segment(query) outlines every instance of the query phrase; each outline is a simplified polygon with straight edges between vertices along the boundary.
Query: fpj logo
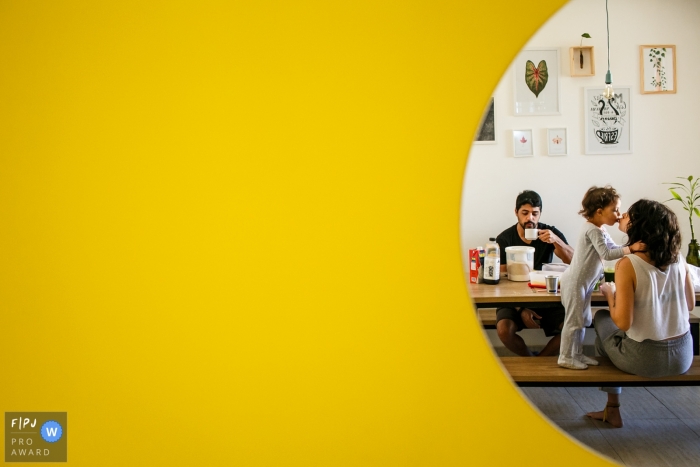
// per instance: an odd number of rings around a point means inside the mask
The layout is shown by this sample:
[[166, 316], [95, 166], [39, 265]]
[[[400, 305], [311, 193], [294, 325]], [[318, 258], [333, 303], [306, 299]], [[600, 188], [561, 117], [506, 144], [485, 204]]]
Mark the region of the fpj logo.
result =
[[5, 412], [5, 462], [67, 462], [67, 412]]

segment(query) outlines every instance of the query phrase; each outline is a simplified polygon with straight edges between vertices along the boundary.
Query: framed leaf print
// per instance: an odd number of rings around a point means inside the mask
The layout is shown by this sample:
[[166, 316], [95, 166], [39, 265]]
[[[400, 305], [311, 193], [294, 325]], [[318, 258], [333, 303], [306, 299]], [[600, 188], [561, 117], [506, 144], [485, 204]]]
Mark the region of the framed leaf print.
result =
[[522, 157], [533, 156], [534, 152], [533, 151], [532, 130], [528, 129], [526, 130], [513, 130], [512, 134], [513, 144], [513, 151], [514, 157]]
[[560, 79], [559, 49], [533, 49], [523, 49], [513, 62], [513, 73], [515, 77], [515, 90], [514, 115], [519, 116], [548, 115], [560, 115], [559, 83]]

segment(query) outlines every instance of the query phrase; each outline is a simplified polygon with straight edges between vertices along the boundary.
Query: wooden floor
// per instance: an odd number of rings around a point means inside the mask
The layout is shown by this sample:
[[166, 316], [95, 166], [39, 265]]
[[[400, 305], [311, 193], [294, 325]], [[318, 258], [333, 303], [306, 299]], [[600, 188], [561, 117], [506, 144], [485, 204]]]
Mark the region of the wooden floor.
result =
[[625, 426], [620, 429], [610, 428], [607, 424], [592, 420], [585, 416], [586, 412], [602, 410], [608, 396], [596, 388], [520, 388], [523, 392], [542, 413], [570, 435], [619, 464], [630, 466], [700, 466], [700, 387], [690, 387], [638, 387], [624, 388], [620, 397], [621, 411]]

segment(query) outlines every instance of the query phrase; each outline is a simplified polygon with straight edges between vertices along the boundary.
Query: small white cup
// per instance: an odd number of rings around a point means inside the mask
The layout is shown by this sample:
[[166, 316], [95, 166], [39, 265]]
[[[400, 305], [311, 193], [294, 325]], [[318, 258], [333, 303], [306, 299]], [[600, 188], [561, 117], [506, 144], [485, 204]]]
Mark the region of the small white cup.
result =
[[528, 240], [536, 240], [538, 237], [538, 229], [525, 229], [525, 238]]

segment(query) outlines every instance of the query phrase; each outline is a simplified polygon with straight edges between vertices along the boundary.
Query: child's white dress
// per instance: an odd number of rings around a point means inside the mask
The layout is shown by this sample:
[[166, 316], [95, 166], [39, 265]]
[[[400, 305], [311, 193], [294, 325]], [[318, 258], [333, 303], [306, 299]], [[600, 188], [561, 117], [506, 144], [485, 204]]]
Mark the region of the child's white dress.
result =
[[603, 270], [603, 264], [601, 260], [614, 260], [624, 257], [623, 247], [616, 245], [604, 228], [600, 228], [586, 221], [579, 237], [570, 266], [561, 277], [561, 288], [562, 302], [566, 313], [561, 335], [560, 353], [558, 361], [559, 365], [575, 369], [587, 369], [585, 362], [593, 363], [587, 357], [583, 356], [583, 341], [585, 334], [585, 328], [591, 324], [592, 318], [590, 302], [592, 292]]

